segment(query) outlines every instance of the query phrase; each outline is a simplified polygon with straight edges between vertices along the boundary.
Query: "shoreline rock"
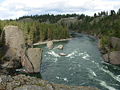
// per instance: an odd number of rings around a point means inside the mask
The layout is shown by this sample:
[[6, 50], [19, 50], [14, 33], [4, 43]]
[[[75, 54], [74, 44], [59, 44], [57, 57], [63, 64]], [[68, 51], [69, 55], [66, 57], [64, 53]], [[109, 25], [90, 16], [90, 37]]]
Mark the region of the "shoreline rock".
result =
[[3, 55], [3, 60], [4, 62], [2, 66], [2, 68], [6, 68], [11, 69], [9, 68], [14, 69], [12, 68], [17, 69], [22, 67], [26, 67], [25, 68], [26, 73], [33, 73], [40, 72], [40, 67], [42, 60], [42, 49], [38, 48], [28, 48], [25, 44], [24, 34], [23, 34], [22, 30], [17, 27], [19, 26], [11, 26], [13, 25], [4, 27], [5, 39], [6, 52], [4, 56]]
[[23, 75], [11, 76], [1, 75], [0, 78], [0, 90], [99, 90], [99, 89], [95, 87], [85, 86], [70, 86], [66, 85], [58, 84], [51, 83], [47, 81], [34, 77], [27, 76]]
[[104, 61], [109, 63], [112, 64], [116, 65], [120, 65], [120, 60], [119, 55], [120, 57], [120, 51], [114, 51], [103, 55]]
[[47, 46], [49, 49], [53, 49], [54, 45], [53, 47], [53, 41], [49, 41], [47, 42]]
[[[102, 47], [100, 41], [100, 40], [99, 38], [98, 44], [98, 48], [99, 48], [103, 58], [105, 62], [115, 65], [120, 65], [120, 57], [119, 59], [120, 53], [120, 38], [115, 37], [111, 37], [109, 43], [110, 41], [110, 46], [108, 47]], [[104, 49], [103, 50], [103, 48], [104, 48]]]

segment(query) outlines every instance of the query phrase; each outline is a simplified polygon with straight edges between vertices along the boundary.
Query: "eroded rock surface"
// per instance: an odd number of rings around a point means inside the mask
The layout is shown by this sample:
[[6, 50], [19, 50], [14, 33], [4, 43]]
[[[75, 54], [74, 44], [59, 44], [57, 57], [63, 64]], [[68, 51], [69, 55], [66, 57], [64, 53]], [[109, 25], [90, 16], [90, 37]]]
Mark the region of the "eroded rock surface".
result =
[[111, 40], [111, 42], [110, 42], [113, 48], [119, 50], [120, 50], [120, 38], [114, 37], [112, 37]]
[[[43, 50], [39, 48], [28, 48], [27, 53], [28, 57], [30, 61], [27, 63], [31, 62], [32, 66], [33, 64], [33, 69], [34, 71], [32, 72], [40, 72], [40, 68], [42, 61], [42, 52]], [[28, 72], [31, 72], [33, 70], [29, 69], [28, 68]], [[26, 65], [25, 65], [26, 67], [28, 66]]]
[[5, 38], [4, 36], [5, 40], [6, 52], [3, 58], [4, 62], [4, 64], [2, 66], [5, 68], [19, 68], [21, 65], [20, 59], [21, 55], [20, 52], [23, 48], [25, 46], [25, 42], [24, 38], [23, 33], [17, 26], [8, 26], [4, 27]]
[[109, 62], [109, 63], [117, 65], [118, 64], [120, 64], [120, 51], [114, 51], [112, 52], [111, 52], [108, 54], [103, 55], [103, 57], [105, 61], [105, 62]]
[[47, 43], [47, 47], [50, 49], [54, 48], [53, 47], [53, 41], [48, 41]]
[[[10, 49], [13, 49], [14, 50], [14, 54], [18, 55], [19, 56], [21, 55], [19, 54], [21, 49], [24, 48], [25, 44], [24, 36], [22, 30], [21, 30], [16, 26], [6, 26], [5, 28], [4, 26], [5, 34], [5, 45], [9, 48], [8, 51], [8, 53]], [[10, 56], [10, 53], [9, 54]]]
[[4, 28], [5, 36], [5, 41], [6, 49], [7, 47], [6, 53], [3, 59], [5, 60], [3, 61], [7, 60], [6, 61], [2, 66], [2, 67], [7, 68], [20, 68], [21, 64], [24, 68], [25, 66], [25, 71], [31, 73], [41, 72], [40, 71], [40, 67], [42, 60], [41, 62], [42, 58], [42, 50], [39, 48], [27, 48], [26, 44], [25, 46], [25, 41], [24, 36], [22, 30], [21, 30], [16, 26], [7, 26]]
[[97, 88], [86, 86], [69, 86], [57, 84], [49, 83], [48, 81], [42, 80], [38, 78], [28, 76], [22, 75], [18, 75], [13, 77], [9, 76], [0, 76], [0, 90], [98, 90]]

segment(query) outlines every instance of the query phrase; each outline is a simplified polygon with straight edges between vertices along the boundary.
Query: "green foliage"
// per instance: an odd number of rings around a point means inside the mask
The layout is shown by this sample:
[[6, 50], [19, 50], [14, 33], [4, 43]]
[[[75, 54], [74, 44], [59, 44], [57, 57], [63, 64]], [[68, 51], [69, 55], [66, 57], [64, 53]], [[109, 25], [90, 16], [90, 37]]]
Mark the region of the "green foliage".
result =
[[[18, 18], [20, 19], [14, 20], [8, 20], [0, 21], [0, 34], [2, 31], [4, 26], [7, 25], [16, 25], [20, 27], [23, 30], [25, 38], [28, 43], [32, 43], [40, 41], [50, 40], [55, 39], [60, 39], [69, 37], [69, 33], [67, 28], [70, 28], [68, 29], [76, 31], [80, 32], [84, 32], [90, 34], [95, 34], [103, 37], [100, 37], [103, 46], [109, 45], [109, 38], [114, 36], [115, 37], [119, 37], [120, 39], [120, 8], [117, 13], [113, 10], [110, 11], [110, 15], [109, 16], [108, 12], [102, 11], [98, 13], [95, 13], [94, 16], [89, 16], [82, 14], [81, 15], [75, 14], [57, 15], [48, 15], [50, 14], [43, 15], [25, 16]], [[64, 22], [57, 24], [58, 22], [59, 21], [64, 18], [70, 18], [72, 17], [77, 17], [77, 20], [75, 22], [69, 23], [69, 21], [68, 19], [68, 23]]]
[[109, 36], [102, 36], [101, 41], [102, 48], [107, 47], [111, 46], [110, 45], [110, 43]]
[[10, 21], [0, 21], [0, 35], [2, 31], [4, 26], [9, 25], [13, 25], [17, 26], [23, 30], [24, 34], [24, 35], [26, 42], [31, 44], [35, 42], [49, 40], [55, 39], [59, 39], [68, 38], [69, 36], [68, 30], [67, 28], [57, 24], [52, 24], [40, 23], [36, 21], [28, 22], [11, 21]]

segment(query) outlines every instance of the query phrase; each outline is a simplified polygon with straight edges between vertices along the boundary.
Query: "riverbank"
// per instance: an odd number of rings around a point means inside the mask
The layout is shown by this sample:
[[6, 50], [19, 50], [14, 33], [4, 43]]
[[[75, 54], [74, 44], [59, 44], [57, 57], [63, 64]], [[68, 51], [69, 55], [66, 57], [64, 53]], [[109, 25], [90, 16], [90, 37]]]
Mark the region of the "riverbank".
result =
[[0, 90], [74, 90], [72, 89], [77, 90], [100, 90], [96, 88], [95, 87], [83, 86], [70, 86], [59, 84], [50, 83], [47, 81], [34, 77], [26, 76], [21, 74], [21, 75], [12, 76], [8, 75], [9, 76], [5, 75], [0, 75]]
[[[72, 40], [72, 38], [67, 38], [69, 39], [65, 39], [55, 40], [50, 40], [54, 42], [58, 42], [65, 41]], [[35, 43], [32, 45], [37, 45], [46, 44], [50, 41], [46, 41], [42, 42]]]

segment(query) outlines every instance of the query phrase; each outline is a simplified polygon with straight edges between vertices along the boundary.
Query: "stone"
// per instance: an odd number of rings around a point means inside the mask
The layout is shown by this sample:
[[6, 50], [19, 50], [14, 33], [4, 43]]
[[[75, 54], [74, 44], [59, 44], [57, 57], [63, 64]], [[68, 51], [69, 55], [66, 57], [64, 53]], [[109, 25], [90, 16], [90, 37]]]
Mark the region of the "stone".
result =
[[67, 54], [63, 53], [59, 53], [60, 56], [67, 56]]
[[25, 46], [24, 34], [23, 34], [22, 30], [21, 30], [16, 26], [6, 26], [5, 28], [4, 26], [5, 34], [5, 45], [9, 47], [7, 48], [12, 48], [16, 49], [16, 53], [19, 54], [19, 52], [21, 49], [21, 47], [22, 49], [24, 45]]
[[25, 86], [18, 87], [13, 90], [46, 90], [45, 87], [42, 87], [34, 85], [23, 85]]
[[[21, 66], [20, 59], [21, 56], [20, 51], [24, 48], [25, 44], [24, 36], [22, 30], [20, 29], [16, 26], [6, 26], [5, 28], [4, 26], [5, 42], [6, 50], [4, 51], [6, 51], [4, 56], [3, 57], [4, 62], [3, 67], [10, 68], [19, 68]], [[7, 58], [7, 62], [5, 62], [6, 60]]]
[[24, 65], [23, 65], [25, 68], [27, 72], [31, 73], [35, 73], [40, 72], [40, 66], [42, 62], [42, 52], [43, 50], [39, 48], [28, 48], [27, 53], [28, 58], [29, 60], [22, 61], [24, 62]]
[[25, 67], [25, 71], [28, 73], [35, 73], [40, 72], [40, 67], [42, 60], [41, 62], [42, 58], [42, 49], [38, 48], [29, 48], [27, 49], [26, 45], [25, 47], [25, 41], [23, 32], [16, 26], [6, 26], [5, 28], [4, 26], [5, 38], [5, 44], [7, 48], [6, 53], [3, 59], [5, 60], [6, 58], [6, 62], [5, 61], [3, 65], [2, 66], [2, 67], [7, 68], [20, 68], [22, 64], [23, 67]]
[[109, 55], [108, 54], [104, 54], [103, 57], [104, 61], [109, 63]]
[[120, 63], [120, 56], [119, 58], [120, 54], [120, 51], [115, 51], [111, 52], [108, 54], [103, 55], [104, 61], [107, 62], [111, 63], [112, 64], [119, 65]]
[[111, 37], [110, 41], [111, 45], [114, 49], [120, 50], [120, 38], [115, 37]]
[[25, 47], [25, 43], [24, 36], [22, 30], [21, 30], [16, 26], [6, 26], [5, 28], [4, 26], [5, 38], [5, 44], [7, 47], [7, 51], [5, 57], [16, 58], [17, 58], [18, 60], [19, 56], [22, 56], [20, 54], [21, 48], [22, 50], [24, 45]]
[[[0, 89], [3, 90], [99, 90], [98, 88], [87, 86], [70, 86], [59, 84], [50, 83], [50, 82], [43, 80], [39, 78], [22, 75], [10, 76], [9, 75], [9, 80], [5, 78], [7, 78], [7, 75], [4, 76], [2, 76], [2, 80], [0, 84]], [[3, 82], [4, 79], [4, 84]], [[1, 79], [1, 75], [0, 77]]]
[[47, 43], [47, 47], [50, 49], [54, 48], [53, 47], [53, 41], [48, 41]]

